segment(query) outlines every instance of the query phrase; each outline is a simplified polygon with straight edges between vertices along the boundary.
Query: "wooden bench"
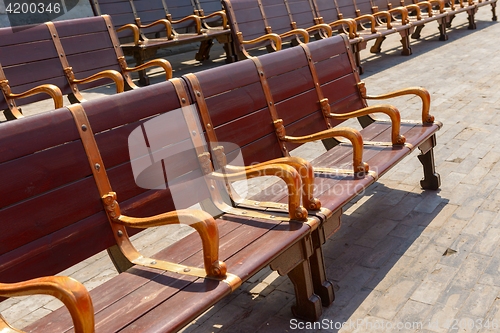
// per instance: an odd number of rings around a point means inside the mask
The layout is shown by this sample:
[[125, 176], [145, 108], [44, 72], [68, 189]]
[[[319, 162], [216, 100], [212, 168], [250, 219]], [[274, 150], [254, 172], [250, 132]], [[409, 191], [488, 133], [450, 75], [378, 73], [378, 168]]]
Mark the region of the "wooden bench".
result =
[[292, 3], [285, 2], [281, 0], [224, 0], [223, 3], [232, 32], [234, 48], [238, 59], [245, 59], [251, 56], [249, 52], [254, 49], [265, 47], [270, 51], [281, 50], [283, 42], [290, 41], [295, 45], [301, 42], [307, 43], [311, 34], [315, 34], [321, 38], [331, 36], [333, 27], [348, 33], [351, 38], [356, 39], [356, 27], [352, 20], [321, 21], [315, 18], [312, 11], [308, 18], [298, 13], [304, 9], [299, 8]]
[[[0, 185], [0, 192], [9, 194], [0, 197], [0, 219], [11, 224], [0, 236], [0, 297], [44, 293], [44, 283], [52, 286], [48, 293], [64, 299], [74, 320], [63, 307], [24, 329], [36, 332], [67, 332], [74, 325], [77, 332], [128, 332], [176, 332], [267, 265], [281, 274], [288, 274], [295, 287], [296, 303], [292, 310], [300, 319], [317, 320], [321, 314], [321, 301], [314, 293], [309, 261], [313, 248], [311, 235], [321, 222], [319, 218], [308, 215], [301, 202], [301, 179], [312, 183], [312, 175], [301, 174], [293, 167], [283, 164], [270, 164], [244, 172], [222, 175], [212, 169], [209, 152], [203, 148], [201, 126], [196, 120], [196, 109], [190, 105], [185, 85], [180, 78], [94, 100], [0, 124], [0, 169], [5, 176]], [[232, 207], [226, 199], [224, 179], [237, 180], [261, 175], [276, 175], [286, 182], [290, 195], [284, 206], [244, 208]], [[107, 248], [120, 274], [88, 293], [71, 279], [51, 276]], [[141, 228], [181, 223], [191, 225], [196, 231], [148, 258], [137, 252], [129, 238]], [[306, 161], [294, 159], [306, 169], [313, 171]], [[200, 202], [205, 211], [195, 210], [190, 205]], [[65, 296], [75, 293], [75, 300]]]
[[[420, 185], [425, 189], [438, 189], [441, 180], [435, 170], [433, 154], [433, 148], [436, 144], [435, 133], [442, 125], [429, 114], [430, 96], [424, 88], [409, 88], [378, 96], [368, 96], [356, 70], [356, 65], [351, 55], [347, 38], [343, 35], [317, 41], [232, 64], [184, 76], [190, 87], [192, 100], [196, 103], [208, 137], [212, 143], [214, 159], [222, 165], [233, 158], [235, 152], [223, 142], [231, 142], [241, 147], [247, 169], [277, 160], [302, 144], [315, 140], [322, 140], [329, 150], [311, 162], [315, 171], [314, 195], [321, 203], [321, 212], [310, 209], [310, 213], [322, 220], [322, 225], [313, 232], [314, 254], [311, 259], [312, 276], [315, 282], [315, 293], [321, 296], [325, 306], [333, 300], [325, 274], [320, 245], [339, 228], [342, 207], [418, 147], [422, 153], [418, 157], [424, 168], [424, 177]], [[389, 98], [408, 94], [413, 95], [422, 100], [422, 117], [420, 121], [401, 122], [399, 111], [389, 104], [368, 106], [366, 99]], [[286, 192], [280, 192], [279, 187], [254, 197], [257, 203], [268, 201], [286, 202]], [[344, 120], [358, 116], [364, 128], [360, 133], [340, 126]], [[383, 113], [390, 116], [390, 121], [376, 121], [371, 117], [371, 113]], [[248, 207], [257, 205], [251, 201], [241, 201], [241, 206]]]
[[[234, 61], [229, 28], [208, 27], [205, 23], [215, 16], [221, 17], [226, 15], [221, 12], [209, 17], [195, 15], [194, 12], [199, 9], [187, 1], [143, 0], [97, 0], [92, 2], [93, 10], [96, 15], [108, 14], [112, 17], [123, 51], [127, 55], [133, 56], [138, 67], [148, 59], [154, 57], [159, 49], [185, 44], [200, 43], [199, 49], [195, 56], [196, 60], [201, 61], [208, 60], [211, 47], [214, 39], [223, 44], [228, 63]], [[141, 76], [141, 84], [148, 84], [147, 77]]]
[[67, 95], [70, 102], [80, 102], [84, 99], [79, 91], [111, 83], [115, 83], [117, 92], [136, 87], [131, 78], [131, 72], [158, 65], [165, 71], [167, 79], [172, 77], [171, 65], [165, 60], [161, 59], [152, 61], [137, 68], [131, 68], [127, 66], [109, 17], [104, 16], [54, 22], [50, 22], [27, 29], [18, 29], [4, 28], [0, 29], [2, 51], [0, 55], [0, 79], [3, 92], [0, 107], [4, 112], [7, 119], [15, 119], [23, 116], [19, 106], [49, 98], [53, 99], [56, 108], [62, 107], [64, 103], [62, 95]]

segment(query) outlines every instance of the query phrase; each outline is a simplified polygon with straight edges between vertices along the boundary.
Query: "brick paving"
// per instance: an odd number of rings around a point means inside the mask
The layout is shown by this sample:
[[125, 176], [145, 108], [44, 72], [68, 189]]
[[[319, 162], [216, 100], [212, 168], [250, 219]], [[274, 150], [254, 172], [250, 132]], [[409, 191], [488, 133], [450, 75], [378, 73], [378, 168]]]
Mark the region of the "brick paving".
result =
[[[413, 55], [406, 57], [400, 55], [398, 35], [389, 36], [384, 43], [382, 55], [371, 55], [368, 50], [361, 51], [365, 72], [362, 76], [371, 95], [411, 86], [424, 86], [432, 95], [431, 113], [445, 125], [438, 133], [435, 154], [437, 170], [441, 175], [442, 185], [440, 191], [422, 191], [418, 182], [422, 176], [421, 165], [413, 153], [346, 207], [341, 230], [324, 244], [328, 278], [335, 282], [336, 300], [330, 307], [323, 308], [323, 315], [318, 323], [308, 323], [294, 320], [290, 308], [294, 301], [293, 288], [288, 279], [266, 269], [259, 273], [184, 329], [184, 332], [377, 332], [409, 332], [430, 333], [453, 332], [496, 332], [500, 330], [500, 156], [500, 99], [500, 66], [498, 62], [500, 25], [491, 21], [490, 7], [481, 7], [476, 15], [478, 30], [467, 30], [466, 15], [460, 14], [454, 20], [447, 42], [438, 41], [437, 25], [431, 23], [423, 29], [422, 40], [412, 43]], [[22, 327], [60, 306], [59, 301], [46, 297], [22, 297], [0, 303], [0, 312], [16, 327]], [[91, 289], [117, 274], [105, 253], [101, 253], [61, 273], [75, 277]], [[176, 226], [143, 232], [136, 239], [137, 246], [147, 255], [185, 235], [189, 230]], [[168, 57], [176, 69], [173, 76], [223, 63], [221, 58], [209, 64], [197, 66], [183, 55]], [[402, 97], [392, 102], [398, 107], [404, 119], [419, 119], [419, 99]], [[308, 154], [321, 153], [321, 145], [310, 145]], [[92, 98], [106, 92], [104, 88], [88, 95]], [[37, 107], [33, 107], [25, 112], [37, 112]]]

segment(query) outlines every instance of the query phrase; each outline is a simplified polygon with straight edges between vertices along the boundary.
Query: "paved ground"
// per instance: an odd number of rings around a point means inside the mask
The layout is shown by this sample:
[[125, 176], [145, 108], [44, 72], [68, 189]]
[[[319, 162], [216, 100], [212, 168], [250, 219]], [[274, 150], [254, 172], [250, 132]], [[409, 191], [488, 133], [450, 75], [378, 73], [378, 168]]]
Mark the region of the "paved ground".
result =
[[[417, 184], [423, 173], [418, 160], [412, 155], [384, 176], [362, 196], [353, 201], [345, 212], [341, 230], [324, 245], [328, 277], [336, 284], [336, 299], [333, 305], [325, 309], [320, 322], [310, 324], [294, 320], [289, 307], [294, 303], [293, 289], [287, 278], [265, 269], [187, 327], [184, 332], [422, 332], [500, 332], [500, 162], [500, 92], [500, 66], [498, 62], [500, 25], [491, 21], [490, 7], [482, 7], [477, 14], [477, 30], [467, 30], [465, 15], [457, 16], [447, 42], [437, 41], [437, 25], [429, 24], [423, 31], [424, 37], [413, 45], [413, 56], [400, 57], [398, 36], [389, 36], [384, 44], [383, 53], [375, 56], [364, 50], [362, 56], [366, 74], [362, 76], [371, 95], [420, 84], [430, 91], [432, 98], [431, 113], [445, 125], [438, 134], [435, 154], [437, 167], [442, 179], [441, 191], [422, 191]], [[31, 297], [0, 302], [0, 312], [16, 326], [21, 327], [60, 306], [59, 302], [46, 297]], [[91, 289], [116, 274], [106, 255], [102, 253], [62, 273], [75, 277]], [[178, 231], [160, 229], [141, 234], [136, 243], [147, 254], [185, 234], [185, 228]], [[417, 99], [402, 98], [394, 102], [400, 109], [404, 118], [419, 119], [419, 105]], [[212, 64], [194, 67], [194, 63], [183, 63], [184, 57], [168, 57], [177, 69], [173, 75], [223, 63], [219, 60]], [[309, 154], [320, 152], [319, 145], [311, 145]], [[98, 97], [105, 89], [87, 97]]]

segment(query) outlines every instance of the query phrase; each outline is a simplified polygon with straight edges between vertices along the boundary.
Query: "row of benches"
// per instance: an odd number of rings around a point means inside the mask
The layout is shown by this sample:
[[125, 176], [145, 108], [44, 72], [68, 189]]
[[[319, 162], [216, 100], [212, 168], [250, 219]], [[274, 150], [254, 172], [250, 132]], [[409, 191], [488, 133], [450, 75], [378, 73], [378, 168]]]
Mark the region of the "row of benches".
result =
[[[364, 83], [360, 81], [347, 37], [342, 35], [199, 72], [153, 85], [0, 124], [0, 168], [6, 176], [0, 184], [0, 192], [9, 194], [0, 197], [0, 220], [10, 224], [0, 236], [0, 297], [42, 293], [60, 298], [68, 308], [58, 310], [26, 328], [30, 331], [68, 332], [74, 324], [76, 332], [162, 332], [177, 331], [267, 265], [290, 278], [295, 288], [296, 303], [292, 310], [296, 317], [317, 321], [324, 307], [334, 300], [333, 286], [327, 279], [323, 262], [322, 245], [340, 226], [342, 207], [418, 147], [424, 170], [423, 189], [437, 189], [440, 184], [434, 165], [435, 132], [442, 126], [429, 114], [430, 96], [424, 88], [409, 88], [378, 96], [367, 95]], [[75, 280], [51, 276], [105, 249], [121, 274], [88, 293]], [[149, 258], [142, 256], [128, 239], [141, 228], [179, 223], [188, 225], [196, 231]], [[388, 104], [368, 106], [366, 99], [385, 99], [411, 94], [422, 100], [422, 120], [401, 122], [399, 110]], [[240, 198], [234, 194], [232, 182], [262, 176], [277, 176], [280, 181], [250, 198]], [[289, 155], [292, 149], [311, 140], [323, 140], [327, 151], [311, 162]], [[339, 126], [344, 120], [356, 117], [364, 127], [361, 131]], [[389, 115], [389, 121], [376, 120], [371, 117], [375, 112]], [[198, 203], [203, 210], [191, 208]]]
[[461, 0], [432, 0], [428, 1], [408, 0], [392, 3], [388, 0], [222, 0], [227, 13], [238, 59], [250, 57], [249, 50], [265, 46], [273, 50], [280, 49], [282, 41], [290, 40], [294, 43], [307, 42], [311, 33], [315, 33], [316, 39], [330, 36], [333, 32], [338, 31], [348, 34], [361, 73], [359, 52], [366, 47], [367, 41], [376, 40], [370, 50], [373, 54], [380, 52], [382, 43], [386, 36], [393, 33], [400, 33], [403, 55], [411, 55], [410, 37], [418, 39], [425, 24], [432, 21], [437, 21], [439, 29], [439, 40], [447, 40], [446, 28], [450, 26], [453, 18], [460, 12], [468, 13], [469, 29], [475, 29], [474, 15], [479, 6], [491, 5], [493, 15], [492, 19], [496, 21], [496, 0], [467, 1]]
[[14, 119], [22, 117], [20, 106], [49, 98], [53, 99], [56, 108], [64, 106], [63, 95], [67, 95], [71, 103], [80, 102], [84, 99], [79, 91], [102, 85], [113, 83], [118, 92], [138, 87], [132, 81], [131, 72], [143, 70], [149, 67], [157, 66], [164, 70], [167, 79], [172, 78], [172, 69], [169, 62], [163, 59], [156, 59], [136, 67], [128, 67], [109, 15], [95, 17], [54, 22], [29, 27], [0, 29], [0, 85], [3, 93], [0, 99], [0, 110], [4, 110], [6, 119]]
[[[199, 50], [195, 56], [196, 60], [203, 61], [209, 59], [209, 54], [214, 38], [223, 45], [229, 62], [234, 60], [229, 28], [227, 24], [227, 19], [219, 0], [194, 0], [190, 1], [178, 0], [93, 0], [91, 2], [95, 15], [109, 14], [112, 18], [124, 53], [134, 57], [137, 65], [141, 65], [145, 60], [154, 57], [158, 49], [170, 47], [183, 44], [200, 43]], [[141, 80], [147, 80], [145, 76], [141, 75]]]

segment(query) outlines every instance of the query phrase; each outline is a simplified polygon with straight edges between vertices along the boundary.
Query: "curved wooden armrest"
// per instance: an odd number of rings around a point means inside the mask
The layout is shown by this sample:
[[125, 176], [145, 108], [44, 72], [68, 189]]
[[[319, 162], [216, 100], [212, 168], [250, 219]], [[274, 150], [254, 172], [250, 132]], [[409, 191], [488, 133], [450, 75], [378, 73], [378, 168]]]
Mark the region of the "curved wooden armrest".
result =
[[[114, 223], [134, 228], [146, 228], [174, 224], [184, 224], [188, 225], [197, 231], [202, 241], [204, 264], [206, 275], [212, 277], [224, 277], [227, 272], [227, 268], [224, 262], [218, 260], [219, 242], [219, 236], [217, 224], [211, 215], [201, 210], [186, 209], [169, 212], [149, 217], [140, 218], [125, 216], [121, 214], [118, 204], [116, 202], [116, 193], [111, 193], [102, 197], [105, 206], [108, 211], [112, 211], [111, 215]], [[158, 268], [162, 268], [168, 270], [171, 265], [172, 271], [176, 271], [178, 265], [164, 262], [164, 267], [159, 266]]]
[[391, 20], [392, 17], [390, 13], [386, 11], [381, 11], [371, 14], [377, 19], [380, 17], [382, 17], [386, 19], [386, 28], [388, 29], [392, 29]]
[[[86, 289], [82, 284], [72, 278], [64, 276], [51, 276], [49, 277], [43, 277], [17, 283], [7, 283], [9, 284], [0, 283], [0, 296], [7, 297], [35, 295], [40, 294], [53, 296], [61, 300], [69, 311], [73, 321], [75, 333], [94, 333], [94, 311], [91, 298]], [[2, 320], [0, 320], [0, 329], [1, 325]]]
[[134, 42], [135, 45], [139, 45], [140, 43], [140, 37], [139, 28], [134, 24], [127, 24], [125, 25], [120, 27], [116, 29], [116, 32], [126, 31], [124, 30], [128, 29], [132, 30]]
[[422, 120], [423, 124], [429, 123], [433, 123], [435, 119], [429, 112], [430, 108], [430, 95], [428, 91], [424, 88], [420, 87], [411, 87], [403, 89], [397, 91], [375, 96], [370, 96], [362, 93], [362, 97], [368, 99], [373, 99], [375, 100], [392, 98], [410, 94], [415, 95], [421, 98], [422, 102]]
[[141, 29], [145, 29], [158, 25], [163, 25], [165, 28], [166, 35], [168, 39], [169, 39], [173, 38], [172, 31], [172, 26], [170, 21], [166, 19], [160, 19], [149, 24], [143, 25], [140, 20], [141, 19], [136, 19], [136, 23], [139, 28]]
[[55, 109], [63, 107], [63, 96], [61, 90], [56, 86], [52, 84], [46, 84], [40, 85], [29, 90], [21, 93], [12, 93], [10, 86], [7, 80], [0, 81], [0, 86], [7, 99], [8, 98], [23, 98], [42, 93], [48, 94], [53, 100]]
[[[421, 10], [419, 5], [417, 4], [409, 4], [411, 5], [406, 5], [405, 7], [410, 10], [414, 10], [416, 12], [416, 16], [417, 20], [421, 20], [422, 19], [421, 14]], [[423, 3], [424, 6], [428, 7], [428, 12], [427, 10], [428, 16], [429, 17], [431, 17], [433, 15], [432, 10], [432, 6], [425, 4]]]
[[98, 80], [108, 78], [106, 79], [110, 79], [115, 82], [116, 88], [116, 93], [120, 93], [124, 91], [124, 80], [122, 76], [118, 71], [114, 70], [105, 70], [90, 76], [86, 78], [80, 79], [76, 79], [73, 72], [71, 67], [65, 68], [65, 71], [67, 76], [70, 83], [79, 84], [86, 83]]
[[348, 30], [347, 32], [350, 39], [356, 38], [358, 36], [357, 31], [357, 24], [355, 20], [351, 19], [341, 19], [334, 22], [330, 23], [329, 22], [329, 26], [333, 28], [337, 26], [341, 26], [343, 30], [344, 25], [348, 25]]
[[[409, 21], [408, 16], [408, 9], [405, 7], [397, 7], [386, 11], [390, 14], [393, 15], [393, 13], [399, 13], [401, 16], [401, 23], [404, 24], [408, 23]], [[417, 13], [417, 18], [420, 17], [420, 11], [418, 8]]]
[[281, 50], [282, 46], [282, 41], [279, 35], [278, 35], [274, 33], [267, 34], [251, 40], [246, 41], [242, 39], [242, 35], [240, 31], [239, 33], [237, 33], [238, 38], [241, 44], [252, 44], [260, 42], [267, 40], [269, 40], [274, 43], [274, 47], [276, 51]]
[[223, 11], [218, 11], [205, 16], [200, 16], [201, 19], [208, 19], [216, 16], [220, 16], [222, 20], [222, 25], [223, 29], [229, 29], [229, 27], [227, 21], [227, 16], [225, 12]]
[[355, 18], [354, 19], [356, 22], [364, 20], [369, 20], [371, 24], [371, 33], [375, 33], [377, 32], [376, 27], [376, 20], [374, 16], [372, 15], [363, 15]]
[[314, 197], [314, 170], [311, 164], [304, 158], [288, 156], [259, 163], [255, 165], [239, 167], [228, 165], [224, 168], [226, 172], [240, 172], [243, 170], [249, 170], [257, 166], [262, 166], [272, 164], [285, 164], [290, 166], [297, 170], [301, 178], [302, 186], [302, 201], [307, 210], [318, 210], [322, 207], [320, 201]]
[[139, 71], [143, 69], [156, 66], [161, 67], [165, 71], [166, 79], [168, 80], [172, 78], [172, 69], [171, 65], [167, 60], [163, 59], [154, 59], [135, 67], [127, 67], [126, 66], [125, 71]]
[[199, 16], [195, 15], [190, 15], [188, 16], [178, 20], [170, 20], [171, 24], [175, 24], [180, 23], [191, 20], [194, 20], [196, 25], [196, 31], [199, 35], [200, 34], [202, 33], [201, 24], [201, 20]]
[[[428, 0], [424, 1], [419, 1], [418, 0], [417, 5], [429, 3], [432, 11], [432, 8], [437, 5], [438, 7], [439, 5], [439, 11], [440, 13], [444, 13], [445, 11], [445, 5], [444, 0]], [[450, 8], [454, 10], [454, 5], [453, 1], [450, 1]]]
[[306, 209], [300, 205], [301, 195], [301, 178], [299, 172], [292, 166], [281, 164], [260, 164], [247, 168], [242, 167], [241, 171], [236, 168], [234, 168], [232, 173], [222, 173], [214, 172], [208, 175], [214, 179], [232, 181], [242, 180], [264, 176], [276, 176], [282, 179], [287, 184], [288, 192], [289, 218], [301, 221], [306, 221], [308, 214]]
[[313, 141], [331, 138], [338, 136], [344, 137], [351, 141], [353, 148], [353, 172], [356, 174], [364, 174], [368, 172], [369, 168], [368, 164], [362, 161], [363, 157], [363, 139], [359, 131], [351, 128], [343, 127], [336, 127], [305, 136], [297, 137], [286, 136], [282, 138], [284, 141], [298, 143], [305, 143]]
[[315, 25], [310, 27], [306, 29], [305, 30], [309, 33], [313, 32], [311, 31], [316, 31], [321, 30], [329, 37], [331, 37], [333, 33], [331, 26], [330, 26], [327, 24], [317, 24]]
[[341, 114], [330, 113], [328, 116], [329, 118], [342, 120], [343, 119], [349, 119], [362, 116], [369, 115], [373, 113], [383, 113], [389, 116], [391, 120], [392, 126], [391, 139], [393, 145], [401, 145], [405, 143], [405, 137], [400, 134], [400, 122], [401, 124], [400, 114], [397, 108], [391, 105], [374, 105], [376, 106], [371, 106], [354, 111]]
[[309, 41], [309, 33], [304, 29], [294, 29], [292, 30], [291, 30], [279, 35], [282, 38], [284, 38], [295, 35], [299, 35], [304, 39], [303, 43], [308, 43]]

